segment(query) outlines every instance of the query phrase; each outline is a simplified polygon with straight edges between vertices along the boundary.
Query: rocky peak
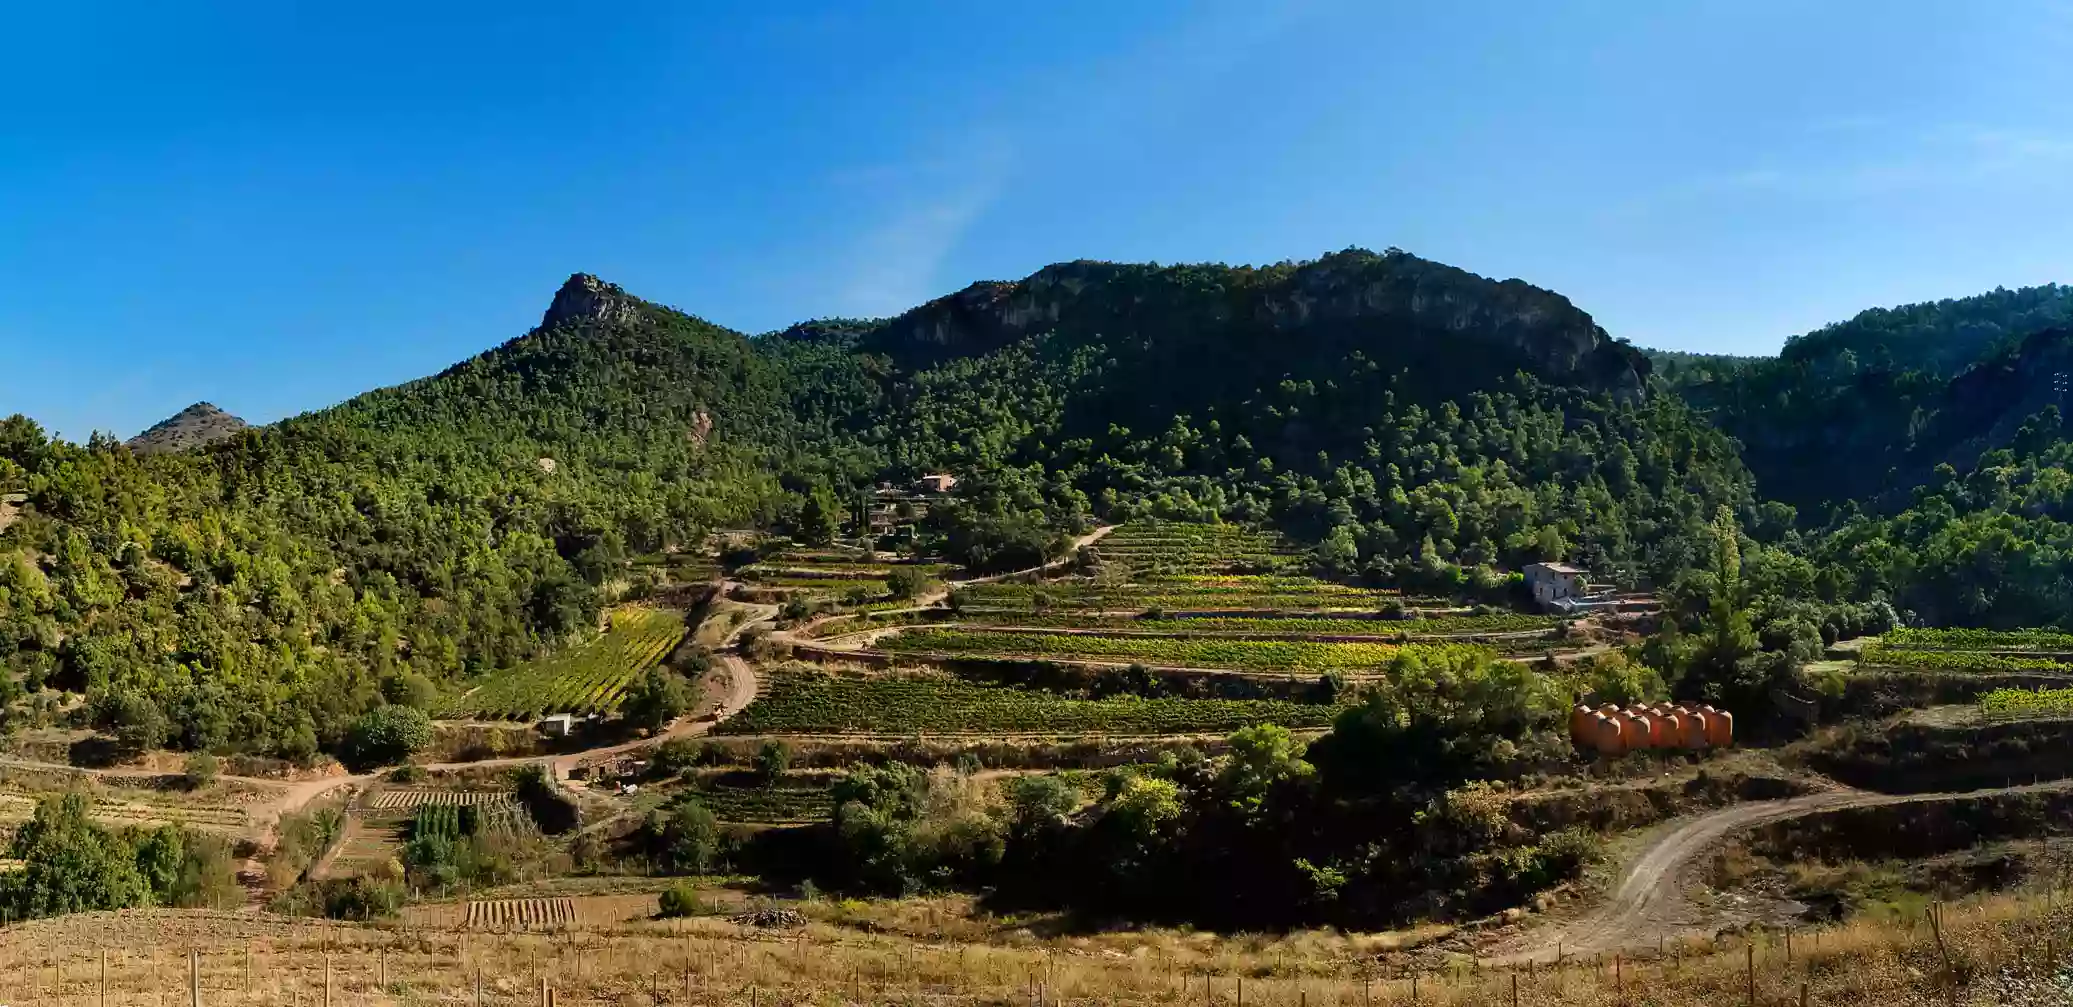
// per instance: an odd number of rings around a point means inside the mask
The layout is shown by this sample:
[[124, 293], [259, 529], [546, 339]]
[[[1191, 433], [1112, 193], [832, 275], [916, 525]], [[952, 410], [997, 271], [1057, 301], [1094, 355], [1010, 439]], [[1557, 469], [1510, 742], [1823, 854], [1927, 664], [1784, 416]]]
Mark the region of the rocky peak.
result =
[[141, 453], [185, 450], [202, 446], [234, 436], [248, 426], [243, 420], [207, 402], [198, 402], [148, 429], [126, 443], [132, 450]]
[[557, 292], [541, 323], [541, 328], [550, 328], [565, 322], [596, 321], [611, 323], [632, 323], [639, 315], [639, 301], [619, 287], [586, 273], [578, 273], [571, 276]]

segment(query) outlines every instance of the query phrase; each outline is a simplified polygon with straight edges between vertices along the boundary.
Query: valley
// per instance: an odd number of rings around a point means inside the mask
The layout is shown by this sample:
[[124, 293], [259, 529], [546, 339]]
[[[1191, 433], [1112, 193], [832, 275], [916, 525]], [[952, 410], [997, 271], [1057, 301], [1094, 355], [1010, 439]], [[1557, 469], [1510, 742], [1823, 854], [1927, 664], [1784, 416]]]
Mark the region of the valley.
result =
[[[1158, 1002], [1373, 1003], [1711, 1003], [1731, 994], [1787, 1003], [1801, 984], [1839, 1003], [1871, 1003], [1936, 974], [1975, 997], [2058, 974], [2073, 745], [2073, 639], [2062, 619], [2064, 447], [2052, 412], [1982, 418], [1967, 397], [1892, 457], [1949, 459], [1846, 501], [1813, 497], [1774, 456], [1742, 451], [1764, 420], [1718, 386], [1771, 395], [1818, 372], [1684, 360], [1668, 375], [1552, 291], [1492, 281], [1391, 249], [1260, 269], [1070, 262], [871, 322], [809, 323], [751, 340], [578, 274], [532, 332], [435, 376], [261, 428], [199, 406], [135, 445], [54, 441], [23, 417], [0, 421], [0, 654], [8, 666], [0, 813], [18, 869], [0, 871], [0, 968], [38, 977], [28, 1004], [87, 996], [90, 950], [149, 931], [186, 948], [210, 1000], [279, 1002], [332, 982], [367, 1002], [533, 998], [543, 982], [578, 998]], [[168, 988], [174, 965], [119, 956], [110, 981], [120, 1001]], [[1586, 744], [1573, 725], [1596, 710], [1616, 733], [1683, 716], [1699, 730]]]

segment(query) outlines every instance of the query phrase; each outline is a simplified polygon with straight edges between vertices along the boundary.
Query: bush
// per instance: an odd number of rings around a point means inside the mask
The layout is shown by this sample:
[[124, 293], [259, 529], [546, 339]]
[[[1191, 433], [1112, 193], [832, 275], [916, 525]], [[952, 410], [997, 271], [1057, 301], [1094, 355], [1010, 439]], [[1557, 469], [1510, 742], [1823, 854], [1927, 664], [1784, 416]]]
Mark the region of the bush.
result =
[[215, 782], [219, 774], [219, 763], [215, 756], [206, 752], [189, 755], [183, 767], [183, 780], [188, 789], [197, 790], [207, 787]]
[[698, 764], [703, 746], [687, 738], [673, 738], [658, 746], [653, 757], [653, 766], [657, 775], [666, 777], [678, 775]]
[[775, 781], [789, 769], [791, 758], [791, 750], [789, 745], [782, 741], [773, 740], [765, 743], [759, 750], [755, 759], [755, 768], [757, 773], [766, 783]]
[[429, 745], [433, 734], [430, 719], [423, 711], [406, 706], [386, 705], [369, 711], [353, 722], [347, 732], [342, 758], [351, 768], [361, 771], [406, 760]]
[[683, 798], [652, 813], [645, 826], [656, 867], [667, 874], [703, 874], [711, 870], [720, 858], [723, 838], [716, 817], [695, 799]]
[[662, 892], [659, 897], [658, 916], [662, 918], [680, 918], [703, 914], [707, 910], [694, 888], [688, 885], [677, 885]]
[[659, 733], [689, 708], [691, 699], [681, 677], [661, 666], [649, 669], [629, 694], [624, 705], [624, 716], [629, 723], [646, 729], [652, 734]]
[[912, 599], [922, 594], [927, 589], [928, 579], [924, 572], [914, 567], [897, 567], [887, 575], [888, 594], [895, 599]]

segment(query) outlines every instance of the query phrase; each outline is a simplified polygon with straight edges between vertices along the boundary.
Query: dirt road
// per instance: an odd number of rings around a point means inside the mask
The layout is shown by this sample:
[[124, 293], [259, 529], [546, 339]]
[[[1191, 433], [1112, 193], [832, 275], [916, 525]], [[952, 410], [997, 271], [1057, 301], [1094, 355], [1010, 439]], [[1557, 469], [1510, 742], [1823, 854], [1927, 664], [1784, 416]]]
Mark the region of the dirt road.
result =
[[1692, 896], [1697, 880], [1689, 876], [1691, 867], [1718, 848], [1730, 835], [1762, 824], [1830, 810], [1890, 804], [1933, 802], [2020, 792], [2073, 788], [2073, 779], [2031, 785], [1962, 792], [1898, 795], [1842, 789], [1777, 800], [1749, 802], [1663, 825], [1623, 868], [1611, 896], [1584, 915], [1538, 928], [1494, 950], [1498, 962], [1553, 961], [1557, 955], [1590, 954], [1656, 946], [1659, 940], [1716, 932], [1727, 921], [1719, 910], [1700, 905]]

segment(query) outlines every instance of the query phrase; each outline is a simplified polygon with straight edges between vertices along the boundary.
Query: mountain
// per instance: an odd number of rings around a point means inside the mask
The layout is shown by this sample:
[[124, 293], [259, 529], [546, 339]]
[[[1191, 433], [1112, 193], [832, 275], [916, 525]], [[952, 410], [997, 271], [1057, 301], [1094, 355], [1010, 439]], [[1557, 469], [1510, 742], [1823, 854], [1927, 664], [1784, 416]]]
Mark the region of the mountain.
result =
[[[1855, 500], [1895, 499], [1926, 479], [1929, 471], [1962, 444], [1975, 455], [1995, 445], [1990, 428], [1967, 434], [1961, 428], [1981, 426], [1980, 403], [1963, 407], [1964, 418], [1939, 422], [1938, 415], [1967, 397], [1953, 382], [1970, 369], [2019, 366], [2026, 336], [2073, 323], [2073, 286], [2047, 285], [1859, 313], [1851, 319], [1789, 340], [1778, 356], [1769, 358], [1686, 358], [1663, 372], [1674, 390], [1738, 442], [1763, 494], [1805, 508]], [[2012, 433], [2021, 416], [1998, 426]]]
[[887, 320], [826, 320], [755, 338], [641, 299], [593, 275], [571, 276], [530, 332], [437, 374], [183, 452], [53, 441], [25, 417], [0, 421], [0, 476], [29, 490], [20, 518], [0, 535], [0, 660], [22, 681], [86, 695], [90, 720], [134, 739], [300, 758], [341, 744], [353, 719], [380, 702], [418, 703], [588, 631], [602, 607], [643, 576], [631, 558], [698, 542], [711, 527], [787, 527], [865, 484], [944, 468], [962, 476], [958, 501], [932, 509], [928, 535], [976, 565], [1038, 549], [1086, 521], [1147, 514], [1274, 523], [1318, 543], [1320, 566], [1384, 582], [1501, 590], [1501, 569], [1553, 555], [1577, 558], [1626, 580], [1673, 577], [1702, 559], [1716, 510], [1754, 506], [1733, 447], [1675, 396], [1651, 391], [1649, 362], [1559, 295], [1515, 280], [1495, 281], [1402, 253], [1349, 252], [1265, 268], [1061, 263], [1014, 283], [980, 284]]
[[1349, 250], [1306, 263], [1259, 267], [1059, 263], [1013, 283], [980, 283], [885, 321], [806, 324], [758, 341], [790, 374], [799, 418], [901, 478], [930, 470], [1017, 476], [1014, 507], [1273, 522], [1332, 547], [1346, 568], [1389, 580], [1406, 571], [1457, 572], [1566, 554], [1636, 577], [1668, 574], [1688, 561], [1683, 547], [1669, 544], [1708, 520], [1715, 506], [1747, 502], [1747, 479], [1726, 440], [1696, 421], [1675, 397], [1649, 394], [1650, 362], [1559, 295], [1515, 280], [1498, 282], [1405, 253]]
[[143, 453], [186, 450], [205, 446], [235, 435], [249, 426], [243, 420], [207, 402], [198, 402], [125, 442], [132, 451]]
[[1052, 265], [1016, 283], [980, 283], [912, 310], [879, 328], [861, 344], [910, 366], [991, 352], [1038, 332], [1055, 332], [1080, 342], [1101, 333], [1130, 333], [1145, 342], [1139, 366], [1157, 369], [1205, 352], [1223, 356], [1243, 372], [1279, 368], [1302, 374], [1329, 367], [1354, 350], [1386, 367], [1412, 367], [1476, 352], [1486, 358], [1482, 373], [1518, 368], [1553, 381], [1631, 396], [1640, 394], [1649, 366], [1640, 352], [1614, 340], [1564, 297], [1517, 280], [1496, 281], [1392, 249], [1382, 254], [1353, 249], [1307, 263], [1260, 268], [1137, 265], [1084, 261]]

